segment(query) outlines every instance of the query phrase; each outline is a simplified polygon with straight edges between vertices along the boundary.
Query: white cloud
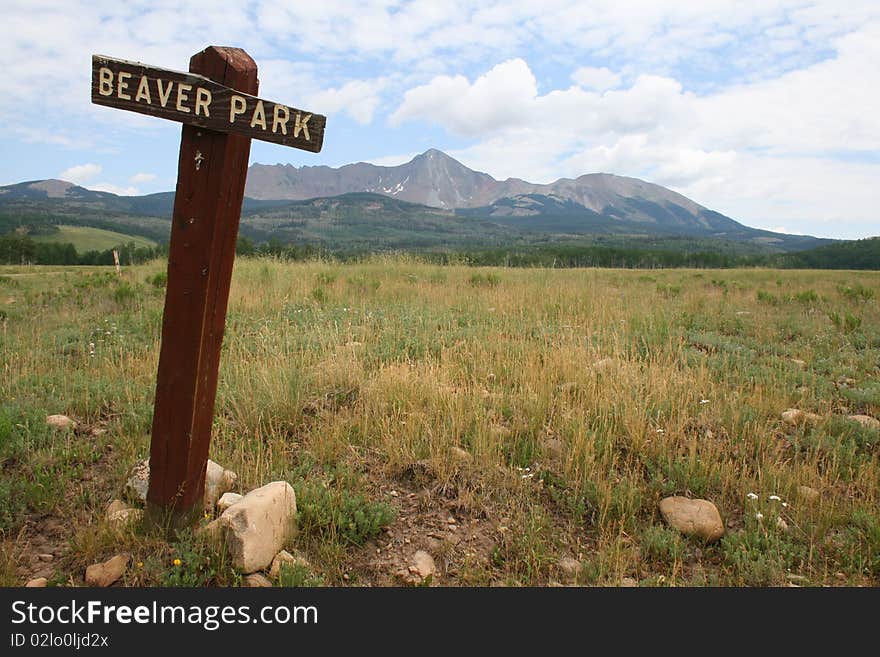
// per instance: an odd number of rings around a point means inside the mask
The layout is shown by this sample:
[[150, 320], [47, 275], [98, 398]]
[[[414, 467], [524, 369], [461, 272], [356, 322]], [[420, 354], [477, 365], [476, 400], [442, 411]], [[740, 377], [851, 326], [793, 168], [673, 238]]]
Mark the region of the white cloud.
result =
[[89, 185], [89, 189], [97, 191], [107, 192], [121, 196], [137, 196], [141, 194], [140, 190], [134, 186], [119, 186], [111, 183], [101, 182], [93, 185]]
[[308, 100], [309, 106], [324, 114], [344, 111], [359, 124], [364, 125], [372, 122], [374, 113], [379, 103], [379, 93], [388, 81], [381, 79], [362, 81], [357, 80], [348, 82], [337, 89], [328, 89], [312, 93]]
[[87, 164], [76, 165], [68, 168], [57, 175], [61, 180], [65, 180], [80, 185], [94, 178], [102, 172], [102, 166], [94, 163], [85, 163]]
[[442, 124], [456, 134], [473, 136], [524, 123], [529, 120], [528, 109], [537, 96], [537, 80], [523, 59], [517, 58], [499, 64], [470, 84], [464, 76], [437, 76], [429, 83], [407, 91], [401, 106], [389, 117], [393, 126], [410, 119], [421, 118]]
[[151, 182], [157, 178], [156, 174], [150, 173], [146, 173], [142, 172], [134, 175], [130, 177], [129, 182], [133, 185], [137, 185], [145, 183]]
[[581, 67], [574, 71], [571, 77], [579, 86], [589, 89], [593, 89], [597, 91], [602, 91], [616, 87], [621, 83], [621, 77], [606, 67]]

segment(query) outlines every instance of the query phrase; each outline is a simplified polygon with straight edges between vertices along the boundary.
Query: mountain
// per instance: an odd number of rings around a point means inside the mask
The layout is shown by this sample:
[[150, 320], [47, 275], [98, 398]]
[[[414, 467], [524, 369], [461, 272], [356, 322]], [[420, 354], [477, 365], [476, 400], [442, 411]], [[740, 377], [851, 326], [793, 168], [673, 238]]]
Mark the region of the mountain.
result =
[[[699, 249], [750, 254], [798, 251], [832, 242], [807, 236], [793, 236], [750, 228], [664, 187], [633, 178], [597, 173], [540, 185], [513, 178], [499, 182], [486, 173], [473, 171], [440, 151], [432, 149], [399, 166], [388, 168], [361, 162], [337, 168], [255, 164], [249, 168], [240, 233], [254, 240], [318, 243], [329, 249], [378, 250], [393, 248], [409, 249], [480, 248], [487, 246], [587, 242], [609, 235], [619, 244], [629, 240], [671, 240], [675, 249]], [[129, 197], [91, 190], [60, 180], [45, 180], [0, 187], [0, 233], [42, 224], [91, 226], [164, 241], [168, 239], [174, 192]]]
[[745, 241], [783, 250], [806, 249], [826, 242], [810, 237], [789, 236], [750, 228], [664, 187], [638, 179], [602, 173], [585, 174], [575, 179], [564, 178], [548, 184], [537, 184], [514, 178], [499, 182], [486, 173], [476, 172], [440, 151], [431, 149], [402, 165], [391, 167], [360, 163], [334, 168], [323, 166], [251, 165], [245, 195], [255, 199], [282, 199], [301, 200], [359, 192], [369, 192], [432, 207], [455, 210], [462, 216], [476, 217], [532, 232], [591, 234], [683, 235]]

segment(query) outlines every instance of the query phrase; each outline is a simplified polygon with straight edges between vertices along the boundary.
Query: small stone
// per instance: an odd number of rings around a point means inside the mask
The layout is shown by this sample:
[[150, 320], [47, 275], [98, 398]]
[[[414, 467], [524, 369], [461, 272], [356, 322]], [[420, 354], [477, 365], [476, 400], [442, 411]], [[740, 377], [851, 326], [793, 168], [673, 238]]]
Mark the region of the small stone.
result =
[[244, 579], [245, 585], [249, 587], [259, 588], [264, 587], [272, 587], [273, 585], [271, 581], [261, 573], [254, 573], [246, 576]]
[[799, 409], [788, 409], [782, 413], [781, 416], [783, 421], [790, 426], [796, 426], [802, 423], [804, 416], [804, 412]]
[[239, 501], [244, 497], [240, 494], [231, 492], [225, 492], [218, 500], [216, 506], [218, 513], [222, 513], [231, 506]]
[[237, 474], [234, 472], [223, 467], [210, 459], [208, 459], [206, 465], [204, 500], [204, 507], [207, 511], [213, 509], [215, 505], [223, 494], [232, 490], [237, 480]]
[[[237, 475], [233, 472], [224, 468], [212, 460], [208, 459], [206, 466], [204, 508], [208, 510], [213, 509], [220, 496], [231, 489], [237, 480]], [[130, 476], [126, 483], [124, 492], [127, 499], [145, 504], [148, 489], [150, 472], [149, 459], [141, 459], [133, 466]]]
[[558, 561], [557, 565], [564, 578], [568, 581], [575, 581], [580, 573], [582, 568], [582, 563], [572, 557], [563, 557]]
[[47, 587], [48, 583], [48, 579], [45, 577], [38, 577], [28, 581], [25, 585], [25, 587], [30, 588], [38, 588]]
[[245, 573], [251, 573], [267, 567], [286, 543], [291, 533], [293, 520], [296, 514], [296, 494], [287, 481], [275, 481], [250, 492], [235, 504], [225, 510], [219, 520], [225, 539], [226, 547], [232, 559], [233, 565]]
[[142, 509], [124, 508], [113, 513], [108, 516], [108, 520], [115, 529], [121, 529], [131, 523], [139, 522], [143, 519], [144, 513]]
[[620, 587], [638, 587], [639, 583], [636, 579], [629, 577], [623, 577], [620, 583]]
[[145, 503], [149, 484], [149, 459], [143, 459], [136, 462], [126, 483], [124, 491], [126, 497], [131, 500], [136, 502]]
[[54, 560], [54, 555], [49, 553], [42, 553], [37, 555], [40, 560], [44, 562], [50, 562]]
[[659, 506], [664, 520], [671, 526], [687, 535], [700, 538], [707, 542], [717, 541], [724, 533], [724, 526], [717, 508], [711, 501], [700, 499], [691, 499], [679, 496], [673, 496], [662, 499]]
[[301, 566], [310, 570], [311, 566], [308, 560], [299, 553], [293, 554], [285, 550], [281, 550], [273, 559], [270, 567], [269, 576], [276, 579], [280, 573], [281, 567], [285, 565], [296, 566]]
[[56, 430], [60, 430], [75, 429], [76, 424], [72, 419], [67, 416], [59, 414], [47, 415], [46, 420], [47, 424], [52, 428]]
[[880, 430], [880, 421], [870, 416], [861, 414], [847, 416], [851, 420], [856, 422], [866, 428], [871, 429]]
[[436, 572], [436, 566], [433, 557], [423, 550], [419, 550], [413, 556], [410, 565], [404, 570], [398, 571], [397, 576], [410, 584], [417, 585], [430, 583]]
[[114, 583], [123, 575], [130, 560], [130, 555], [119, 554], [104, 562], [88, 566], [85, 575], [85, 581], [88, 586], [97, 587], [107, 587]]
[[817, 490], [808, 486], [801, 485], [797, 487], [797, 493], [800, 498], [809, 503], [812, 503], [818, 501], [820, 497], [820, 492]]
[[460, 447], [454, 446], [450, 449], [453, 461], [460, 464], [467, 464], [472, 462], [473, 458], [471, 454], [465, 450]]
[[105, 515], [108, 520], [116, 513], [130, 508], [126, 503], [119, 499], [114, 499], [106, 508]]

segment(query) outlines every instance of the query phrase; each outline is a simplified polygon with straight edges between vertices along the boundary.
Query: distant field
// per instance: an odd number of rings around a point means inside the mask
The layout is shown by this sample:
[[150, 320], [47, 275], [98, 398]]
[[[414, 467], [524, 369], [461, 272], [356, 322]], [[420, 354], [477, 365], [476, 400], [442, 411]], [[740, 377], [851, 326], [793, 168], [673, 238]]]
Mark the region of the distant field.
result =
[[80, 254], [93, 250], [104, 251], [133, 241], [137, 248], [151, 248], [156, 246], [156, 242], [144, 237], [127, 235], [122, 233], [91, 227], [61, 225], [58, 232], [48, 235], [37, 236], [33, 239], [39, 242], [72, 243]]
[[[431, 585], [514, 585], [767, 586], [880, 585], [880, 432], [872, 419], [880, 417], [880, 272], [747, 269], [711, 270], [505, 269], [431, 266], [400, 257], [350, 264], [243, 259], [236, 261], [227, 319], [210, 457], [238, 473], [237, 493], [283, 478], [296, 489], [298, 531], [288, 548], [305, 554], [309, 563], [273, 578], [276, 586], [399, 584], [417, 549], [431, 553], [438, 569]], [[0, 276], [0, 585], [18, 585], [42, 573], [54, 584], [82, 584], [85, 567], [123, 551], [133, 556], [121, 585], [238, 585], [243, 581], [206, 538], [185, 537], [173, 545], [137, 526], [115, 531], [105, 518], [106, 503], [121, 494], [132, 463], [148, 454], [163, 303], [164, 260], [115, 272], [70, 269], [53, 276]], [[710, 500], [722, 516], [726, 535], [708, 546], [668, 526], [658, 510], [660, 499], [673, 495]], [[74, 433], [52, 433], [45, 416], [63, 412], [79, 423]], [[37, 557], [41, 552], [59, 555], [48, 564]]]

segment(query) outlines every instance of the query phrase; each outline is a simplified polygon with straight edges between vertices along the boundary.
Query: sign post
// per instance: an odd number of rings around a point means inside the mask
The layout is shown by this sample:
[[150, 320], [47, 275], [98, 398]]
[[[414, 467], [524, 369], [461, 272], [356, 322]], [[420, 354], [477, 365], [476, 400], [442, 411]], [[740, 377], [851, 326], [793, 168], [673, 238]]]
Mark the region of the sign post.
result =
[[150, 516], [175, 528], [191, 524], [201, 513], [223, 335], [241, 208], [244, 194], [251, 137], [315, 152], [321, 151], [326, 117], [258, 98], [257, 65], [242, 49], [211, 46], [191, 58], [189, 74], [93, 55], [92, 103], [183, 122], [169, 251], [168, 272], [152, 428], [147, 509]]

